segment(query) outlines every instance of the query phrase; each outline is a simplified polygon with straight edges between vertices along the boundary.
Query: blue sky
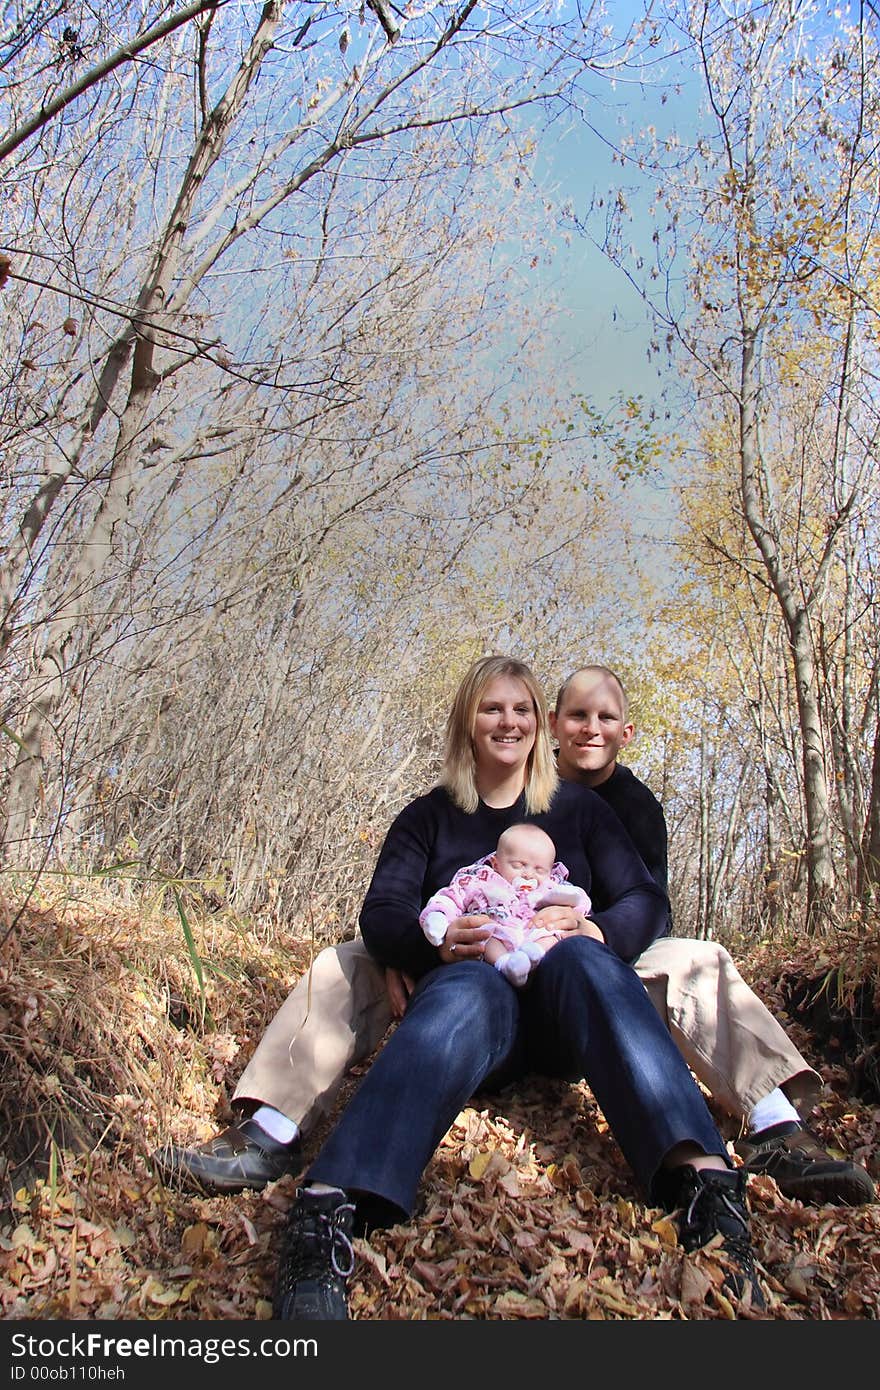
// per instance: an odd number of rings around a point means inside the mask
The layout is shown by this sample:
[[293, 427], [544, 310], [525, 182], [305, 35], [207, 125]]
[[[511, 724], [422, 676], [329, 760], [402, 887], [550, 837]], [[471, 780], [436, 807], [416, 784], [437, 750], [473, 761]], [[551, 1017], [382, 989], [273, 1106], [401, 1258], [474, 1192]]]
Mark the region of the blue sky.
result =
[[[542, 185], [560, 204], [570, 200], [576, 216], [587, 219], [587, 230], [601, 240], [604, 213], [598, 208], [589, 216], [591, 204], [623, 187], [633, 211], [632, 240], [650, 252], [653, 223], [648, 212], [655, 181], [651, 175], [641, 176], [635, 167], [614, 162], [612, 148], [627, 128], [636, 132], [651, 125], [661, 132], [676, 131], [684, 138], [692, 137], [702, 120], [698, 84], [692, 71], [653, 50], [654, 65], [645, 72], [643, 81], [596, 82], [596, 98], [588, 113], [593, 129], [572, 118], [566, 126], [555, 122], [542, 140], [536, 174]], [[655, 403], [666, 378], [664, 364], [648, 362], [647, 351], [651, 336], [651, 316], [627, 278], [586, 236], [575, 232], [567, 246], [560, 234], [554, 264], [543, 271], [545, 288], [569, 310], [568, 327], [559, 344], [560, 365], [571, 365], [577, 388], [601, 406], [621, 392], [643, 396]], [[628, 0], [612, 7], [615, 24], [623, 28], [642, 8]]]

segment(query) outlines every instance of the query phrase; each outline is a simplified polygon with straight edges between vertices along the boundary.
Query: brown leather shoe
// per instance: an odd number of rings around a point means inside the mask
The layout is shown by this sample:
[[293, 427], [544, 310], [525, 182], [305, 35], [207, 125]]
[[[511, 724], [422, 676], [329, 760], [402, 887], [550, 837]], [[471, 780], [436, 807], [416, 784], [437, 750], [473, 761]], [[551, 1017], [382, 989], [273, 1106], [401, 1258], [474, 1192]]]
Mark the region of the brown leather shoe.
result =
[[249, 1189], [258, 1189], [288, 1173], [296, 1172], [302, 1163], [299, 1144], [284, 1145], [275, 1140], [252, 1120], [248, 1119], [226, 1129], [210, 1140], [196, 1146], [167, 1145], [153, 1154], [153, 1160], [166, 1182], [193, 1186], [202, 1191], [237, 1192]]
[[808, 1204], [822, 1205], [829, 1204], [856, 1206], [874, 1202], [876, 1198], [875, 1186], [867, 1170], [854, 1162], [833, 1159], [806, 1128], [786, 1124], [772, 1127], [751, 1139], [740, 1139], [734, 1145], [734, 1150], [744, 1160], [743, 1167], [747, 1173], [765, 1174], [773, 1178], [784, 1195]]

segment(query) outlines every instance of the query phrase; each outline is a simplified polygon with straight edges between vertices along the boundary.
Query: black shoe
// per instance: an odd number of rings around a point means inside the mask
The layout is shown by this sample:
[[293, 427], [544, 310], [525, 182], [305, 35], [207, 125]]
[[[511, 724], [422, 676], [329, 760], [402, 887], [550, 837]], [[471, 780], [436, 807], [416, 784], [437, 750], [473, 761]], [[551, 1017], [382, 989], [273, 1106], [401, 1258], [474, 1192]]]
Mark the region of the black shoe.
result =
[[678, 1227], [680, 1241], [685, 1251], [693, 1251], [706, 1245], [716, 1234], [721, 1236], [720, 1248], [727, 1257], [728, 1271], [724, 1281], [725, 1287], [739, 1299], [748, 1297], [752, 1308], [763, 1309], [765, 1304], [757, 1279], [749, 1232], [749, 1220], [746, 1202], [746, 1178], [740, 1171], [725, 1169], [696, 1169], [689, 1164], [663, 1174], [664, 1200], [669, 1209], [680, 1208]]
[[836, 1204], [854, 1206], [870, 1203], [876, 1200], [875, 1186], [866, 1169], [853, 1162], [833, 1159], [819, 1144], [809, 1131], [793, 1122], [786, 1122], [734, 1143], [734, 1150], [744, 1160], [743, 1167], [747, 1173], [768, 1175], [774, 1179], [781, 1193], [808, 1204]]
[[171, 1144], [155, 1152], [152, 1159], [168, 1182], [189, 1184], [203, 1191], [238, 1192], [248, 1189], [259, 1189], [287, 1173], [296, 1172], [302, 1162], [298, 1144], [285, 1145], [273, 1139], [255, 1121], [248, 1119], [223, 1131], [212, 1139], [200, 1145], [189, 1147]]
[[298, 1188], [295, 1202], [290, 1211], [279, 1263], [273, 1300], [273, 1318], [280, 1320], [348, 1320], [346, 1283], [354, 1267], [354, 1254], [351, 1240], [355, 1208], [342, 1190], [314, 1193]]

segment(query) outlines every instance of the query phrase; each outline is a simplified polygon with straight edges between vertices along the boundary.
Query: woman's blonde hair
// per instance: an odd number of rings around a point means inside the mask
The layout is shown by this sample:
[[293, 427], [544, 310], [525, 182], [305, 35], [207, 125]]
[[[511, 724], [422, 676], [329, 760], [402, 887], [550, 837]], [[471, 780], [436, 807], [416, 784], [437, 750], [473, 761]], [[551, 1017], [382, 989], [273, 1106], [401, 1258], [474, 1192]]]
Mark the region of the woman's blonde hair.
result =
[[488, 685], [498, 677], [508, 677], [522, 682], [532, 697], [536, 718], [536, 738], [525, 767], [526, 810], [530, 813], [547, 811], [559, 782], [550, 737], [546, 699], [532, 671], [519, 660], [501, 655], [492, 655], [480, 659], [473, 664], [459, 685], [447, 720], [443, 766], [441, 781], [455, 804], [468, 814], [476, 811], [479, 802], [473, 736], [479, 704]]

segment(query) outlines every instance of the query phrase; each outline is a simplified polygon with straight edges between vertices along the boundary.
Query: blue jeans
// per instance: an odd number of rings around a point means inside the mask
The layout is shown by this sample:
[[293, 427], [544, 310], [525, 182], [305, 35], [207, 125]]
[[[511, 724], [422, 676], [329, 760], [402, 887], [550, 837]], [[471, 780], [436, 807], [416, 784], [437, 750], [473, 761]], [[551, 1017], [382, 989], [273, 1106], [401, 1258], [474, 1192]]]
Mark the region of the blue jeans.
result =
[[410, 1216], [423, 1170], [460, 1109], [480, 1086], [504, 1084], [530, 1071], [588, 1083], [631, 1168], [649, 1196], [665, 1155], [679, 1142], [692, 1141], [705, 1151], [727, 1159], [726, 1148], [697, 1086], [635, 972], [603, 944], [584, 937], [568, 937], [549, 951], [523, 990], [515, 990], [495, 969], [477, 960], [435, 968], [419, 982], [401, 1022], [371, 1068], [309, 1169], [307, 1180], [329, 1183], [352, 1193], [368, 1194]]

